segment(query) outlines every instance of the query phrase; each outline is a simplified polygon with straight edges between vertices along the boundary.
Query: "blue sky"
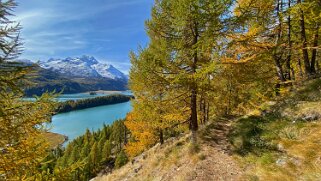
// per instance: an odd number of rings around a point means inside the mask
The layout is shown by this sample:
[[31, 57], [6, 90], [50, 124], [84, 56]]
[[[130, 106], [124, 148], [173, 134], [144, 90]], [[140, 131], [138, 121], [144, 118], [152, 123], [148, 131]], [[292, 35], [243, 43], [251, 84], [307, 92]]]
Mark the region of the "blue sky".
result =
[[15, 11], [16, 16], [14, 19], [21, 22], [23, 29], [21, 35], [24, 43], [24, 52], [20, 57], [35, 60], [46, 60], [50, 58], [61, 58], [85, 55], [91, 55], [102, 61], [110, 63], [124, 72], [128, 72], [130, 65], [128, 54], [130, 50], [136, 50], [139, 45], [146, 46], [148, 39], [145, 32], [144, 21], [149, 18], [153, 0], [17, 0], [19, 5]]

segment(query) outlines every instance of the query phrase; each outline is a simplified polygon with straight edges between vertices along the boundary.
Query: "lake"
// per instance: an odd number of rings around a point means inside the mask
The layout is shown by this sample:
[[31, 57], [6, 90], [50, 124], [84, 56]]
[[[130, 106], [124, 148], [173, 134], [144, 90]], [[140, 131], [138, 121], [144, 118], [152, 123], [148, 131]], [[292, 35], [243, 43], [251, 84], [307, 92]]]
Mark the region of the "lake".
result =
[[[52, 127], [51, 132], [62, 134], [68, 136], [69, 140], [70, 141], [79, 136], [84, 134], [87, 128], [92, 131], [102, 128], [103, 124], [112, 124], [116, 120], [125, 118], [127, 113], [131, 111], [132, 108], [130, 100], [129, 102], [110, 105], [96, 107], [64, 113], [59, 114], [52, 116]], [[64, 99], [69, 100], [74, 100], [75, 96], [82, 100], [83, 96], [75, 95], [70, 94], [73, 96], [68, 98], [68, 95], [64, 95]], [[131, 94], [129, 91], [123, 94]]]
[[[89, 92], [84, 93], [66, 94], [62, 94], [55, 98], [58, 102], [62, 102], [70, 100], [77, 100], [90, 98], [94, 98], [96, 97], [109, 95], [116, 94], [132, 95], [131, 91], [92, 91], [96, 93], [97, 94], [92, 95], [91, 96]], [[23, 98], [23, 100], [31, 101], [35, 101], [36, 99], [32, 97], [28, 97], [30, 98]]]

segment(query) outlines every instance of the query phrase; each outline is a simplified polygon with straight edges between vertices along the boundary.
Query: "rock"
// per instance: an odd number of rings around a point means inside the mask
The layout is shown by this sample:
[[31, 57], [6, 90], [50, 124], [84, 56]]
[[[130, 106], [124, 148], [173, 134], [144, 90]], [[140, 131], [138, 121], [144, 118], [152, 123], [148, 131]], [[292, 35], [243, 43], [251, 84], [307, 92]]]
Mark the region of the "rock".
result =
[[284, 147], [280, 142], [277, 146], [277, 149], [282, 152], [286, 151], [285, 150]]
[[136, 159], [134, 157], [131, 161], [132, 166], [136, 161]]
[[320, 119], [321, 117], [320, 113], [315, 111], [311, 111], [310, 113], [306, 113], [302, 115], [302, 119], [306, 121], [314, 121]]
[[300, 163], [302, 163], [300, 159], [295, 157], [291, 157], [293, 158], [290, 158], [290, 161], [294, 164], [298, 166], [302, 164]]
[[148, 158], [147, 157], [147, 156], [144, 152], [142, 155], [143, 160], [144, 159]]
[[142, 169], [142, 165], [139, 165], [138, 167], [134, 169], [134, 172], [137, 173]]
[[286, 158], [281, 158], [277, 160], [276, 163], [278, 166], [284, 166], [286, 163]]

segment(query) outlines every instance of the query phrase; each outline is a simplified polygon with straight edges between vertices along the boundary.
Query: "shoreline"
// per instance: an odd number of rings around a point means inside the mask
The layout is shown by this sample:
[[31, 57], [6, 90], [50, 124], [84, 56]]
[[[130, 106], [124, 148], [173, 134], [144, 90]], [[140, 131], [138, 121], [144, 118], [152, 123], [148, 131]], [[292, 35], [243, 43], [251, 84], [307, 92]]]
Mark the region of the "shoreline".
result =
[[68, 141], [68, 136], [62, 134], [51, 132], [46, 132], [44, 133], [43, 134], [44, 138], [47, 140], [50, 145], [50, 148], [53, 149], [57, 148], [57, 147], [61, 146], [66, 142]]
[[115, 104], [122, 103], [130, 101], [134, 97], [130, 95], [120, 94], [107, 94], [107, 95], [90, 98], [81, 99], [72, 101], [71, 103], [67, 101], [63, 102], [61, 102], [55, 111], [55, 114], [64, 113], [79, 110], [90, 108], [107, 105], [111, 105]]
[[[84, 92], [68, 93], [63, 93], [60, 95], [69, 94], [67, 95], [78, 94], [88, 94], [88, 95], [92, 92], [96, 93], [109, 95], [112, 94], [122, 94], [122, 92], [131, 91], [129, 90], [125, 90], [121, 91], [117, 90], [98, 90], [94, 91], [88, 91]], [[34, 96], [24, 96], [26, 97], [22, 97], [25, 98], [34, 98]]]
[[125, 91], [113, 91], [103, 90], [99, 90], [97, 91], [92, 91], [82, 92], [88, 94], [89, 94], [93, 92], [95, 93], [106, 94], [114, 94], [118, 93], [119, 94]]

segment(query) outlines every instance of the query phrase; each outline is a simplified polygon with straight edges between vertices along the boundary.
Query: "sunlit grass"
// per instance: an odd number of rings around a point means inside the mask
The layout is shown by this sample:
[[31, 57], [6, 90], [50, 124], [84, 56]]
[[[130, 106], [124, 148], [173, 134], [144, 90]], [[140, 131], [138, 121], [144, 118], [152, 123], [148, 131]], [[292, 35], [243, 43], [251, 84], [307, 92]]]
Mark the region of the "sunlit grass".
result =
[[[320, 92], [321, 88], [321, 79], [311, 82], [306, 86], [295, 92], [290, 97], [282, 100], [279, 104], [264, 108], [271, 110], [268, 114], [262, 115], [258, 114], [243, 118], [237, 121], [234, 125], [234, 129], [229, 138], [233, 145], [233, 149], [238, 159], [242, 165], [247, 171], [244, 177], [245, 180], [290, 180], [321, 180], [321, 118], [317, 116], [321, 114], [321, 96]], [[312, 117], [310, 120], [305, 117]]]

